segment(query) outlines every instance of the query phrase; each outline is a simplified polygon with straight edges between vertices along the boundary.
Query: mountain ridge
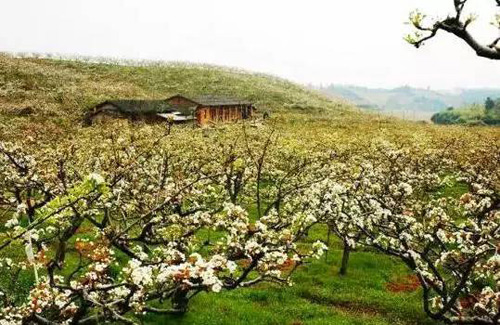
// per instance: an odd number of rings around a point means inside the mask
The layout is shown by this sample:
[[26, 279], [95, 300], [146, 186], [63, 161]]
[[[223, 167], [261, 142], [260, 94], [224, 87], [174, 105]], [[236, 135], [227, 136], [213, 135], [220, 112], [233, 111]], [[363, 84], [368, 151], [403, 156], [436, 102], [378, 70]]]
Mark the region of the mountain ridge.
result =
[[380, 88], [370, 88], [361, 86], [332, 84], [325, 87], [316, 87], [314, 88], [334, 98], [342, 98], [361, 108], [368, 110], [399, 116], [405, 115], [410, 116], [413, 114], [416, 119], [428, 119], [435, 113], [443, 110], [449, 107], [460, 107], [475, 104], [482, 104], [487, 97], [496, 98], [500, 97], [500, 89], [494, 88], [470, 88], [447, 90], [438, 90], [403, 86], [390, 89]]

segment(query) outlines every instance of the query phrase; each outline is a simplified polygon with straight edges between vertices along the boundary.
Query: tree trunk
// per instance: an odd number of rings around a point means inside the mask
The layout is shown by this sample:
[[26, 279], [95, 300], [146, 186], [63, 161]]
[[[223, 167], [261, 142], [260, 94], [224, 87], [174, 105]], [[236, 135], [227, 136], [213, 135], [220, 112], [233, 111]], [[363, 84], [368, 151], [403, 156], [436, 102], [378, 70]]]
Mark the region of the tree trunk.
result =
[[340, 275], [346, 275], [350, 252], [351, 249], [347, 242], [344, 241], [344, 247], [343, 251], [342, 262], [340, 270]]
[[[326, 244], [329, 249], [330, 247], [330, 241], [331, 229], [332, 228], [328, 227], [327, 240], [327, 244]], [[329, 250], [330, 249], [326, 250], [325, 255], [325, 263], [328, 263], [328, 256]]]
[[184, 314], [187, 310], [188, 302], [189, 301], [187, 297], [187, 291], [179, 289], [177, 289], [174, 294], [172, 298], [172, 307], [175, 312], [176, 313], [180, 314]]

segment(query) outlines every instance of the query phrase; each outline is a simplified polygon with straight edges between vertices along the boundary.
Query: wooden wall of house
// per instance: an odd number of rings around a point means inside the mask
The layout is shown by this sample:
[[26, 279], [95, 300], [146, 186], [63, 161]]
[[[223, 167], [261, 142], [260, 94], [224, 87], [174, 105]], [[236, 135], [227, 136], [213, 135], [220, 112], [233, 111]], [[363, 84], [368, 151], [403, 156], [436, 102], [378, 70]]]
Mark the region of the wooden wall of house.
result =
[[198, 124], [200, 125], [204, 125], [208, 123], [209, 121], [208, 117], [207, 116], [208, 109], [204, 107], [201, 107], [197, 109], [196, 114], [196, 119]]
[[202, 106], [197, 109], [196, 117], [198, 124], [203, 125], [213, 122], [213, 123], [220, 122], [227, 122], [239, 120], [252, 117], [252, 106], [248, 105], [226, 105], [222, 106]]

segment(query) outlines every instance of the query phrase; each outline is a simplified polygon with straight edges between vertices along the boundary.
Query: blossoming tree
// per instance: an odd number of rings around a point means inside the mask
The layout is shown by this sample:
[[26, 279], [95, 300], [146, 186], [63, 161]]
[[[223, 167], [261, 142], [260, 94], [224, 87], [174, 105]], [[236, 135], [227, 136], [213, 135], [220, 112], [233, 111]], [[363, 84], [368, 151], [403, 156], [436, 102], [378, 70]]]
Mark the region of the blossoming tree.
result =
[[[339, 198], [346, 194], [350, 200], [340, 199], [342, 203], [346, 202], [350, 205], [346, 210], [357, 213], [345, 213], [346, 218], [335, 218], [333, 222], [347, 223], [349, 227], [355, 227], [362, 235], [361, 243], [372, 246], [385, 253], [400, 258], [417, 275], [423, 290], [424, 310], [431, 318], [451, 323], [497, 324], [500, 316], [498, 305], [499, 290], [498, 283], [498, 246], [500, 238], [499, 151], [492, 150], [484, 161], [469, 158], [465, 161], [442, 159], [446, 152], [426, 152], [420, 156], [412, 154], [407, 150], [388, 147], [376, 150], [381, 155], [369, 164], [364, 164], [355, 191], [333, 190]], [[438, 189], [451, 179], [462, 182], [469, 190], [459, 198], [439, 197]], [[341, 211], [345, 211], [346, 207], [338, 205]], [[436, 162], [441, 162], [440, 167], [436, 166]]]
[[[261, 147], [256, 166], [248, 154], [239, 156], [238, 151], [258, 153], [258, 144], [224, 152], [219, 143], [203, 154], [191, 143], [189, 152], [195, 155], [182, 156], [186, 148], [171, 147], [171, 141], [157, 141], [138, 147], [139, 140], [130, 139], [110, 139], [82, 153], [71, 147], [61, 158], [61, 152], [47, 158], [47, 164], [40, 168], [35, 160], [18, 147], [2, 144], [0, 148], [0, 205], [4, 214], [12, 214], [0, 239], [0, 250], [8, 257], [1, 261], [1, 271], [16, 283], [26, 279], [30, 284], [24, 298], [11, 299], [9, 292], [15, 289], [7, 284], [1, 288], [3, 295], [1, 314], [3, 321], [13, 323], [29, 322], [50, 323], [56, 322], [81, 323], [109, 320], [131, 323], [135, 321], [134, 313], [184, 313], [190, 299], [202, 292], [216, 292], [250, 286], [260, 282], [290, 283], [290, 275], [306, 258], [319, 256], [326, 247], [320, 242], [306, 247], [296, 244], [318, 220], [303, 213], [304, 187], [313, 180], [308, 173], [299, 172], [312, 162], [277, 167], [268, 153], [272, 142], [268, 141]], [[262, 191], [267, 202], [273, 202], [258, 219], [250, 215], [242, 205], [252, 202], [254, 184], [272, 176], [264, 168], [268, 161], [274, 164], [269, 169], [280, 177], [279, 189], [268, 186]], [[211, 155], [218, 151], [217, 159]]]

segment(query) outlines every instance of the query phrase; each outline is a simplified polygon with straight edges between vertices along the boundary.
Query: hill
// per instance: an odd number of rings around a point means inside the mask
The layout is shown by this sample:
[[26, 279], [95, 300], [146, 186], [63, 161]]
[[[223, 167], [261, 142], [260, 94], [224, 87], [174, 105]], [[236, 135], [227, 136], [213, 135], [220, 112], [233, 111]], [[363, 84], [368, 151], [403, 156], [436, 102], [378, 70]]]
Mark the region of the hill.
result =
[[370, 110], [374, 110], [411, 119], [431, 118], [432, 114], [445, 109], [451, 106], [456, 107], [460, 107], [473, 104], [482, 104], [487, 97], [495, 98], [500, 96], [500, 89], [459, 89], [453, 92], [447, 91], [438, 91], [427, 89], [413, 88], [408, 86], [391, 89], [375, 89], [355, 86], [332, 85], [318, 89], [322, 92], [331, 96], [343, 98], [360, 107]]
[[73, 122], [80, 119], [87, 109], [105, 100], [113, 99], [136, 98], [161, 99], [179, 93], [191, 96], [207, 94], [228, 95], [255, 102], [259, 109], [274, 111], [298, 111], [307, 112], [330, 111], [342, 111], [348, 109], [348, 105], [330, 99], [316, 91], [312, 91], [291, 82], [272, 76], [247, 72], [242, 70], [214, 66], [179, 63], [166, 63], [114, 62], [107, 60], [103, 62], [85, 62], [77, 60], [37, 58], [17, 58], [3, 53], [0, 57], [0, 113], [4, 119], [13, 119], [20, 115], [30, 115], [31, 121], [46, 121], [47, 119], [60, 122]]

